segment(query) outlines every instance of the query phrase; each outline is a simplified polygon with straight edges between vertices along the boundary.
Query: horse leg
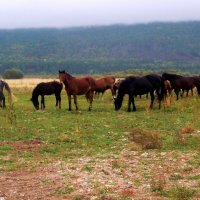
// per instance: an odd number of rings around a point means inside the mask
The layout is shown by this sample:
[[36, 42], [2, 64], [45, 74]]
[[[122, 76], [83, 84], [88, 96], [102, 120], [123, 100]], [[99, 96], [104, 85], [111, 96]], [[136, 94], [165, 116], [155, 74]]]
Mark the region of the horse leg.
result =
[[88, 92], [87, 97], [89, 101], [89, 106], [88, 111], [91, 111], [92, 109], [93, 95], [94, 91], [89, 91], [89, 94]]
[[175, 99], [178, 100], [179, 98], [179, 90], [174, 90], [175, 93], [177, 98]]
[[153, 103], [155, 98], [154, 93], [154, 91], [152, 91], [150, 92], [151, 100], [150, 109], [154, 108], [153, 107]]
[[61, 109], [61, 98], [60, 93], [57, 98], [58, 98], [58, 101], [59, 109]]
[[133, 107], [133, 111], [136, 111], [136, 108], [134, 99], [134, 95], [130, 95], [132, 96], [131, 99]]
[[131, 110], [131, 103], [133, 106], [133, 111], [136, 111], [136, 109], [134, 101], [134, 96], [135, 95], [131, 94], [129, 96], [128, 106], [128, 110], [126, 111], [130, 112]]
[[77, 100], [77, 99], [76, 95], [73, 95], [75, 107], [76, 107], [76, 111], [78, 111]]
[[61, 107], [61, 98], [60, 94], [55, 94], [56, 100], [56, 109], [58, 106], [60, 110]]
[[45, 108], [44, 95], [42, 95], [41, 98], [41, 109], [44, 109]]
[[71, 107], [71, 95], [68, 94], [68, 102], [69, 106], [68, 110], [71, 111], [72, 110]]
[[133, 96], [129, 94], [128, 104], [128, 108], [127, 111], [130, 112], [131, 110], [132, 97]]

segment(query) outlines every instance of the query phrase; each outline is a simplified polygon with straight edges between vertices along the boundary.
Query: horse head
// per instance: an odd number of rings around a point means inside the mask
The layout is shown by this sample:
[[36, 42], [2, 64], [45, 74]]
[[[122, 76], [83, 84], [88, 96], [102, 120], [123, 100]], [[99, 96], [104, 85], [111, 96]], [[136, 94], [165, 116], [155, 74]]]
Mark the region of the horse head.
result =
[[121, 108], [122, 104], [123, 98], [119, 98], [119, 96], [114, 98], [114, 102], [115, 110], [117, 111]]
[[64, 82], [65, 80], [65, 74], [66, 74], [65, 70], [61, 71], [60, 69], [59, 71], [59, 78], [60, 82]]
[[31, 100], [36, 110], [39, 110], [39, 103], [38, 99], [34, 99], [32, 98], [31, 97], [30, 102]]

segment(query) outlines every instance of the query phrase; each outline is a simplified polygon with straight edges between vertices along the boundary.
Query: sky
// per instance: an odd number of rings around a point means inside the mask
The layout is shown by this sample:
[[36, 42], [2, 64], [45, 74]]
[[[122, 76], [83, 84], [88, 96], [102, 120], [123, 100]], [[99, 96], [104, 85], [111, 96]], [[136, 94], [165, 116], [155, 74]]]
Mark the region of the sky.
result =
[[133, 24], [153, 22], [187, 21], [194, 20], [192, 21], [200, 20], [200, 0], [0, 0], [0, 29], [27, 28], [55, 27], [58, 28], [68, 27], [101, 25], [120, 24]]

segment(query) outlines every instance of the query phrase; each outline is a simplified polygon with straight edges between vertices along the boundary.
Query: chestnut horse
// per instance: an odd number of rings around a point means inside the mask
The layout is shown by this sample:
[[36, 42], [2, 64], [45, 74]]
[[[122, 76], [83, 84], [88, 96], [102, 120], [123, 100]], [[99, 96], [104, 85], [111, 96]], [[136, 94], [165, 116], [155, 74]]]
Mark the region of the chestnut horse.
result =
[[102, 93], [102, 96], [106, 90], [110, 89], [113, 97], [114, 99], [116, 95], [114, 88], [115, 78], [114, 76], [107, 76], [96, 80], [95, 81], [96, 84], [95, 89], [95, 95], [101, 93]]
[[61, 106], [61, 91], [63, 87], [62, 83], [60, 83], [57, 81], [53, 81], [51, 82], [42, 82], [40, 83], [33, 89], [32, 96], [31, 100], [35, 108], [35, 109], [39, 110], [39, 104], [38, 97], [40, 94], [41, 98], [41, 109], [45, 109], [45, 101], [44, 96], [47, 95], [55, 94], [56, 100], [56, 108], [58, 105], [60, 110]]
[[77, 111], [78, 109], [77, 103], [77, 99], [76, 95], [86, 95], [86, 98], [89, 102], [89, 109], [87, 110], [91, 111], [92, 108], [93, 96], [95, 88], [95, 79], [91, 78], [93, 77], [88, 76], [80, 78], [73, 77], [73, 76], [68, 73], [64, 71], [60, 71], [59, 69], [59, 77], [60, 81], [64, 83], [66, 92], [67, 92], [68, 98], [69, 107], [68, 110], [71, 111], [71, 97], [72, 95], [74, 99], [74, 103]]

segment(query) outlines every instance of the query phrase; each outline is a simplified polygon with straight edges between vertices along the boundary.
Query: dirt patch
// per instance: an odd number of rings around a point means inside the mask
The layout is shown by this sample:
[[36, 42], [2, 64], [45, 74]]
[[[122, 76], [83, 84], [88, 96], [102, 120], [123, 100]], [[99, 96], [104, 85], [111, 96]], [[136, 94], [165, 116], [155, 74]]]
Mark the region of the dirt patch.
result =
[[[2, 172], [0, 175], [0, 199], [5, 200], [14, 200], [18, 199], [22, 200], [33, 199], [45, 199], [49, 200], [60, 199], [69, 199], [73, 200], [77, 199], [90, 200], [105, 199], [114, 200], [121, 199], [123, 198], [141, 200], [162, 200], [167, 199], [157, 193], [152, 191], [152, 187], [158, 187], [161, 189], [165, 189], [175, 185], [184, 186], [188, 188], [192, 188], [198, 191], [199, 187], [197, 184], [198, 180], [193, 179], [200, 173], [200, 169], [196, 167], [197, 162], [195, 160], [197, 153], [191, 153], [163, 152], [150, 151], [146, 152], [138, 152], [125, 150], [118, 155], [111, 156], [107, 158], [99, 158], [83, 157], [76, 160], [67, 160], [67, 162], [60, 161], [54, 162], [44, 166], [39, 167], [33, 170], [29, 169], [20, 170], [9, 172]], [[193, 199], [200, 199], [199, 193], [197, 193]], [[160, 187], [160, 181], [162, 185]]]
[[0, 145], [7, 145], [12, 147], [13, 151], [20, 152], [20, 153], [31, 152], [35, 152], [40, 150], [43, 146], [44, 145], [42, 141], [38, 140], [30, 140], [28, 141], [22, 141], [6, 142], [1, 142]]

